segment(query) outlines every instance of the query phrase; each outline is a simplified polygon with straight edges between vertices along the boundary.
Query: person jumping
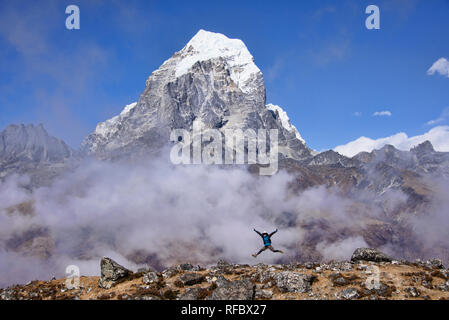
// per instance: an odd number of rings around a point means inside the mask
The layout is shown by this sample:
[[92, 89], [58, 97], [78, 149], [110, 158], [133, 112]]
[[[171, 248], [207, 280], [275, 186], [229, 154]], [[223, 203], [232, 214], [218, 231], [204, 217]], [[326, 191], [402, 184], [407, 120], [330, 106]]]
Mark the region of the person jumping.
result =
[[283, 251], [281, 250], [276, 250], [272, 247], [271, 242], [271, 236], [272, 236], [279, 230], [277, 229], [273, 232], [269, 234], [265, 231], [262, 233], [261, 233], [255, 229], [254, 230], [258, 235], [262, 237], [264, 243], [264, 247], [263, 248], [259, 250], [259, 252], [252, 255], [252, 256], [256, 258], [259, 254], [268, 249], [275, 253], [277, 252], [279, 253], [283, 253]]

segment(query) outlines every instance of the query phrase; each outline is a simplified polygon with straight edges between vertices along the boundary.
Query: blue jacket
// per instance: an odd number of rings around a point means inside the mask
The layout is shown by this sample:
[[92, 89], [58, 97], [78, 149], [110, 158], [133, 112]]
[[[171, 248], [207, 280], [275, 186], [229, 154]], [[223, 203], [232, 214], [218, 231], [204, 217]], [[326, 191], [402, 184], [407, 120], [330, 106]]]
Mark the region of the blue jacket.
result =
[[258, 231], [255, 228], [254, 231], [262, 237], [264, 244], [264, 246], [270, 246], [271, 244], [271, 236], [275, 234], [278, 230], [277, 228], [274, 232], [273, 232], [269, 234], [265, 233], [263, 234]]

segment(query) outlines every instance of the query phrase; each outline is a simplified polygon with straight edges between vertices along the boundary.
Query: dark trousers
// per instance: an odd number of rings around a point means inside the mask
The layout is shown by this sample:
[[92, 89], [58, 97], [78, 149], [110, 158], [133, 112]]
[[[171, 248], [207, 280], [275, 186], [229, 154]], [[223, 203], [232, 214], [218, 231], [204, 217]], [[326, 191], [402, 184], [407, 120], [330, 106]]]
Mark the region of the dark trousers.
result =
[[278, 252], [282, 252], [279, 250], [275, 250], [270, 244], [269, 246], [265, 246], [261, 249], [259, 251], [256, 255], [258, 255], [264, 251], [268, 249], [275, 253]]

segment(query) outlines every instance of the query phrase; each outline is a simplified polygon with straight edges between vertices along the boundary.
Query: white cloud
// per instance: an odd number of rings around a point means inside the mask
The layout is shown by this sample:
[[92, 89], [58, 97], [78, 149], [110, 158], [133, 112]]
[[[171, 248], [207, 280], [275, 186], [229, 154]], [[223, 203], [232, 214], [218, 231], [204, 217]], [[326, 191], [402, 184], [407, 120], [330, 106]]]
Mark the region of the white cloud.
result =
[[386, 110], [387, 111], [380, 111], [374, 112], [373, 116], [390, 116], [388, 117], [392, 116], [392, 113], [390, 111]]
[[436, 119], [431, 120], [426, 123], [428, 125], [433, 125], [446, 121], [448, 118], [449, 120], [449, 107], [448, 107], [444, 109], [439, 117]]
[[363, 114], [362, 113], [357, 111], [356, 113], [355, 111], [353, 115], [357, 117], [359, 117]]
[[342, 261], [347, 260], [349, 256], [351, 256], [354, 251], [358, 248], [369, 247], [365, 241], [362, 237], [358, 236], [356, 237], [350, 237], [343, 240], [330, 243], [324, 241], [317, 244], [316, 248], [321, 254], [329, 259], [338, 260]]
[[433, 75], [436, 73], [438, 73], [444, 76], [445, 76], [449, 77], [449, 61], [445, 58], [441, 58], [435, 62], [427, 72], [428, 75]]
[[433, 145], [436, 151], [442, 151], [449, 152], [449, 126], [438, 126], [421, 135], [409, 137], [404, 133], [402, 132], [385, 138], [373, 139], [365, 137], [361, 137], [344, 145], [341, 145], [334, 148], [334, 151], [349, 157], [352, 157], [360, 152], [364, 151], [371, 152], [372, 150], [379, 149], [388, 144], [395, 146], [398, 150], [409, 150], [413, 147], [427, 140], [429, 140]]

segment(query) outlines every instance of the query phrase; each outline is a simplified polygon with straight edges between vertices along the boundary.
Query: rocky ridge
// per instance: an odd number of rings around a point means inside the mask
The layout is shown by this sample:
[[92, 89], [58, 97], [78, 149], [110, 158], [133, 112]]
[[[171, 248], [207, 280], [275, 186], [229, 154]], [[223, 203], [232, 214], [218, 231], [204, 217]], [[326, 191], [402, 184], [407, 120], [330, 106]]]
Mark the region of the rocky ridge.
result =
[[36, 126], [32, 124], [26, 125], [10, 125], [0, 132], [0, 180], [1, 180], [12, 174], [26, 174], [30, 176], [32, 186], [38, 186], [50, 184], [52, 179], [65, 171], [70, 163], [79, 157], [78, 153], [72, 149], [63, 141], [48, 134], [41, 123]]
[[[42, 299], [107, 300], [326, 300], [402, 300], [406, 299], [435, 300], [449, 300], [449, 270], [445, 269], [439, 259], [412, 262], [395, 260], [374, 249], [368, 248], [359, 248], [354, 253], [350, 261], [332, 261], [328, 263], [280, 264], [269, 265], [261, 264], [251, 265], [232, 264], [222, 260], [216, 264], [206, 268], [186, 263], [174, 266], [160, 272], [145, 267], [135, 272], [130, 271], [108, 258], [101, 259], [101, 277], [81, 277], [79, 288], [67, 289], [66, 279], [46, 281], [33, 281], [25, 285], [16, 285], [0, 290], [0, 300], [38, 300]], [[372, 281], [377, 277], [378, 281]]]

